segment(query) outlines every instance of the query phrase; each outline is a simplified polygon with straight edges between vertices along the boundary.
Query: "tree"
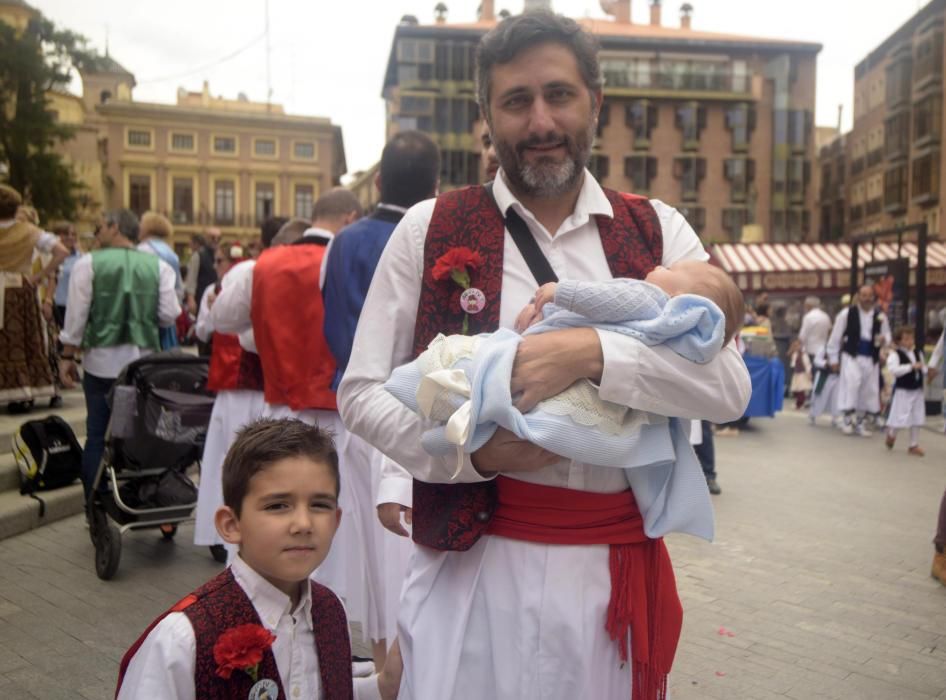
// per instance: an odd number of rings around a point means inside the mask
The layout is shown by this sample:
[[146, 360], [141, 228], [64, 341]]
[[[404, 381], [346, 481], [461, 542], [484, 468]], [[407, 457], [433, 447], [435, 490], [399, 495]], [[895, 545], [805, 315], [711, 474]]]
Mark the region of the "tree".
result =
[[72, 218], [75, 213], [77, 192], [82, 186], [71, 169], [54, 149], [57, 144], [72, 137], [73, 129], [58, 123], [49, 108], [48, 92], [67, 88], [73, 68], [93, 65], [98, 59], [97, 54], [87, 48], [87, 40], [71, 31], [57, 29], [49, 20], [37, 15], [21, 33], [0, 20], [0, 163], [7, 166], [7, 181], [37, 208], [43, 221], [55, 218]]

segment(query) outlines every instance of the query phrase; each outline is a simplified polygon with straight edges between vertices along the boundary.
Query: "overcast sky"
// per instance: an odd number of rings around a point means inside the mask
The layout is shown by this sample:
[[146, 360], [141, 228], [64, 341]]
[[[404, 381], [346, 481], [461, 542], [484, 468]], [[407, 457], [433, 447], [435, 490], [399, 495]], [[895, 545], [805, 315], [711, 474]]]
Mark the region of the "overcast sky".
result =
[[[266, 100], [265, 0], [160, 0], [28, 0], [56, 24], [85, 35], [96, 49], [104, 52], [107, 35], [110, 55], [136, 75], [135, 100], [174, 103], [178, 86], [197, 91], [206, 78], [213, 94], [233, 98], [241, 91], [254, 100]], [[272, 99], [294, 114], [326, 116], [343, 128], [349, 173], [369, 167], [378, 159], [384, 138], [384, 105], [380, 92], [394, 29], [402, 14], [415, 14], [423, 24], [432, 23], [435, 0], [269, 0], [270, 52]], [[694, 8], [693, 27], [700, 30], [817, 42], [824, 45], [818, 60], [817, 125], [835, 126], [838, 104], [844, 104], [843, 126], [846, 131], [851, 125], [854, 65], [926, 3], [911, 0], [690, 0]], [[553, 9], [566, 15], [604, 17], [597, 0], [553, 0]], [[447, 0], [450, 22], [473, 22], [480, 0]], [[648, 22], [648, 0], [632, 0], [633, 21]], [[677, 2], [664, 2], [664, 24], [678, 23]], [[524, 0], [496, 0], [496, 8], [520, 12]]]

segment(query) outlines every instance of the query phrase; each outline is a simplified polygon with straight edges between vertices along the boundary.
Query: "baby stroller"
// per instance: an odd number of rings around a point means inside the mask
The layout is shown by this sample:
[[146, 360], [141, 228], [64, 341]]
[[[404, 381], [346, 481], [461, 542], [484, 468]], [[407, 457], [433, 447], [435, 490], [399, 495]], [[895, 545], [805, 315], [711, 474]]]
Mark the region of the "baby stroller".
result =
[[199, 464], [215, 397], [206, 387], [210, 358], [187, 355], [176, 349], [146, 356], [127, 365], [116, 380], [111, 395], [111, 418], [106, 435], [103, 457], [96, 474], [87, 505], [91, 540], [95, 548], [95, 566], [98, 577], [108, 581], [117, 571], [121, 554], [121, 535], [130, 530], [160, 527], [164, 539], [173, 539], [179, 523], [189, 520], [196, 505], [198, 491], [185, 472], [192, 464]]

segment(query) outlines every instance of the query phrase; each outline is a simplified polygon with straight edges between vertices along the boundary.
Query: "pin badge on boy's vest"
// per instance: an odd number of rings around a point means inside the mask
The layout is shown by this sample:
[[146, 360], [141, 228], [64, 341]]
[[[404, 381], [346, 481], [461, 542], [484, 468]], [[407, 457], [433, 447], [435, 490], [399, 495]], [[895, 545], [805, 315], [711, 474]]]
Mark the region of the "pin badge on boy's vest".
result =
[[249, 692], [248, 700], [278, 700], [279, 693], [277, 684], [272, 679], [261, 679], [252, 686]]
[[460, 297], [460, 304], [463, 311], [469, 314], [476, 314], [482, 311], [485, 306], [486, 296], [479, 288], [472, 287], [465, 290]]

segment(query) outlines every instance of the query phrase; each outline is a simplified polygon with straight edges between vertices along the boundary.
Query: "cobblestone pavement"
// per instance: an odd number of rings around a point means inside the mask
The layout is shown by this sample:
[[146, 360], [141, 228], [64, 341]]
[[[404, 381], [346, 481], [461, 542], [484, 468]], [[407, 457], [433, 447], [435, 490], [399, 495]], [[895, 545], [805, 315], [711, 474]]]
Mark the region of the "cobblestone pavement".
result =
[[[924, 430], [925, 459], [907, 457], [904, 444], [888, 454], [878, 434], [871, 439], [846, 438], [826, 427], [809, 427], [801, 415], [788, 412], [774, 420], [756, 419], [738, 438], [716, 438], [721, 496], [715, 498], [718, 536], [713, 544], [675, 535], [669, 543], [687, 616], [670, 686], [674, 700], [718, 699], [825, 698], [904, 700], [946, 699], [946, 589], [930, 579], [931, 539], [940, 498], [946, 483], [946, 435]], [[148, 531], [125, 535], [121, 566], [115, 580], [103, 583], [94, 574], [93, 550], [81, 518], [73, 517], [0, 542], [0, 698], [102, 699], [111, 697], [120, 655], [156, 614], [220, 570], [206, 548], [189, 546], [192, 528], [184, 526], [173, 544]]]

